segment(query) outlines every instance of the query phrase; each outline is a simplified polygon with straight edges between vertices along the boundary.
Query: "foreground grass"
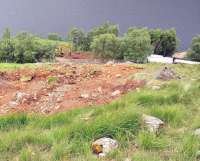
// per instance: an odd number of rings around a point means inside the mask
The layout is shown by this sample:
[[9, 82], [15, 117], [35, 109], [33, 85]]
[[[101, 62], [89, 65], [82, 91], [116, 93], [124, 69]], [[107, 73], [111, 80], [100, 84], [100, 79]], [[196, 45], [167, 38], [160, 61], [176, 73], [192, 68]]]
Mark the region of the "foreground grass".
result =
[[[109, 154], [104, 160], [109, 160], [122, 161], [129, 158], [135, 161], [195, 161], [197, 153], [200, 149], [200, 140], [192, 134], [194, 129], [200, 127], [200, 71], [200, 66], [177, 65], [172, 67], [182, 76], [182, 79], [168, 82], [159, 82], [154, 79], [157, 70], [161, 68], [161, 65], [144, 65], [144, 74], [148, 82], [146, 87], [137, 91], [131, 92], [119, 100], [107, 105], [95, 107], [91, 107], [73, 110], [68, 112], [56, 114], [51, 116], [45, 116], [25, 114], [18, 114], [0, 117], [0, 160], [5, 161], [5, 160], [36, 161], [91, 161], [100, 160], [91, 153], [91, 144], [95, 139], [106, 136], [111, 137], [119, 141], [120, 145], [119, 149]], [[143, 113], [158, 117], [166, 123], [164, 130], [157, 136], [147, 132], [142, 122], [141, 117]], [[150, 88], [155, 84], [159, 84], [162, 89], [154, 91]]]

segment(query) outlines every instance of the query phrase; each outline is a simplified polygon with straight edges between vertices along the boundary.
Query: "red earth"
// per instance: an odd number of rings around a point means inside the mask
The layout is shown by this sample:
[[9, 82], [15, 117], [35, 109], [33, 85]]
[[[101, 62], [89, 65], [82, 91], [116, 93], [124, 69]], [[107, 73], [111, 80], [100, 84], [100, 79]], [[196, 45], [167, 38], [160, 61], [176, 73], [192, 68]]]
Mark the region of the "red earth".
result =
[[89, 106], [109, 103], [113, 100], [128, 92], [144, 85], [146, 81], [132, 79], [135, 73], [139, 72], [143, 69], [125, 64], [83, 64], [57, 64], [45, 65], [30, 69], [20, 69], [13, 71], [8, 71], [0, 72], [0, 115], [16, 112], [26, 112], [35, 113], [50, 114], [75, 108], [85, 106]]

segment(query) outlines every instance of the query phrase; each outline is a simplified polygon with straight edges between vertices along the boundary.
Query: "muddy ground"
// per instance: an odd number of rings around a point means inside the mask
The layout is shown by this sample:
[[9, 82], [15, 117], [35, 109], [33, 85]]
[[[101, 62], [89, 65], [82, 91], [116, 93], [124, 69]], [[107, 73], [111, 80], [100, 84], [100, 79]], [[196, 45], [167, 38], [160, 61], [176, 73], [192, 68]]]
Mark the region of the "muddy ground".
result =
[[35, 113], [50, 114], [83, 106], [89, 106], [109, 103], [113, 100], [128, 92], [144, 85], [146, 83], [141, 80], [134, 80], [134, 74], [142, 71], [142, 69], [126, 64], [74, 64], [59, 63], [55, 64], [46, 65], [31, 69], [20, 69], [13, 71], [8, 71], [0, 72], [0, 113], [1, 115], [9, 113], [27, 111], [25, 112]]

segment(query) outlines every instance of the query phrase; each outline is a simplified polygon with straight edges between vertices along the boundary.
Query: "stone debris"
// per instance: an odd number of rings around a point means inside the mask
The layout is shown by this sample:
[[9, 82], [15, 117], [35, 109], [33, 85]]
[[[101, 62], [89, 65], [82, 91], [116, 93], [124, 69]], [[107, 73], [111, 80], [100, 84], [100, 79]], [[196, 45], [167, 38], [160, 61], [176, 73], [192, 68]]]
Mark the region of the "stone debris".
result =
[[164, 122], [158, 118], [152, 116], [144, 115], [143, 116], [143, 120], [150, 132], [157, 133], [158, 133], [160, 129], [164, 127]]
[[[129, 76], [137, 73], [141, 70], [136, 67], [123, 64], [119, 64], [117, 63], [112, 65], [98, 64], [70, 64], [65, 65], [61, 64], [52, 64], [47, 68], [42, 66], [37, 68], [31, 69], [20, 69], [14, 72], [6, 72], [0, 73], [0, 97], [1, 101], [0, 108], [4, 109], [2, 113], [6, 113], [7, 109], [13, 112], [27, 111], [37, 113], [48, 114], [57, 112], [61, 110], [68, 110], [72, 108], [76, 108], [82, 106], [87, 106], [103, 104], [111, 102], [115, 98], [134, 90], [138, 87], [144, 86], [143, 80], [129, 80]], [[49, 84], [49, 79], [54, 77], [57, 83]]]
[[105, 138], [101, 138], [92, 143], [92, 147], [93, 153], [99, 156], [99, 157], [103, 157], [110, 152], [118, 148], [118, 146], [119, 146], [117, 141], [110, 138], [103, 137]]
[[17, 92], [15, 96], [15, 102], [18, 104], [29, 103], [30, 101], [31, 100], [35, 98], [35, 95], [34, 97], [30, 94], [29, 94], [22, 92]]
[[114, 97], [115, 96], [121, 95], [119, 94], [122, 93], [118, 90], [115, 91], [110, 95]]

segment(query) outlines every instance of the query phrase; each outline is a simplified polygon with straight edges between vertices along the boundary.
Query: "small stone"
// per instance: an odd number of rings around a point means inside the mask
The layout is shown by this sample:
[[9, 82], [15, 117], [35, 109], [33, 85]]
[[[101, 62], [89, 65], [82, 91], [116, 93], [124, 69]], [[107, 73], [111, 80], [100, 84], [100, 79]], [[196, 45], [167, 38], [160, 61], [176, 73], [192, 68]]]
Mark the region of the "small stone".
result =
[[200, 160], [200, 151], [197, 151], [196, 155], [196, 159], [199, 160]]
[[121, 92], [118, 90], [114, 91], [111, 95], [111, 96], [115, 96], [120, 95]]
[[194, 133], [194, 135], [195, 135], [200, 138], [200, 128], [198, 129], [196, 129]]
[[8, 106], [13, 107], [11, 108], [18, 106], [18, 103], [14, 101], [10, 101], [8, 104]]
[[29, 98], [30, 100], [31, 96], [29, 94], [21, 92], [17, 92], [15, 96], [15, 99], [16, 103], [25, 103]]
[[121, 76], [121, 74], [116, 74], [116, 78], [120, 78]]
[[89, 98], [89, 94], [81, 94], [81, 98], [86, 98], [84, 99]]
[[143, 115], [143, 120], [150, 132], [157, 133], [158, 133], [160, 129], [164, 127], [164, 122], [161, 120], [155, 117], [146, 115]]
[[32, 80], [34, 78], [31, 76], [22, 76], [20, 79], [21, 82], [28, 82]]
[[127, 158], [123, 161], [133, 161], [131, 159]]
[[108, 65], [112, 65], [116, 62], [112, 61], [109, 61], [105, 64]]
[[54, 108], [57, 110], [61, 107], [59, 105]]
[[97, 87], [99, 88], [97, 89], [99, 93], [103, 93], [102, 88], [101, 87]]
[[159, 90], [160, 88], [160, 86], [152, 86], [152, 90]]

